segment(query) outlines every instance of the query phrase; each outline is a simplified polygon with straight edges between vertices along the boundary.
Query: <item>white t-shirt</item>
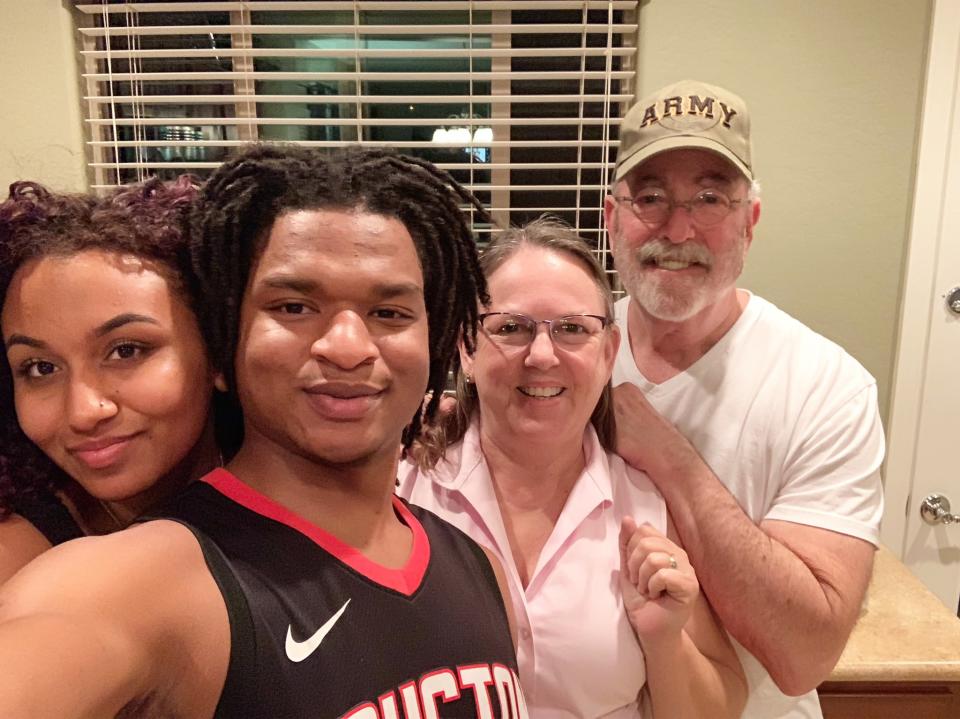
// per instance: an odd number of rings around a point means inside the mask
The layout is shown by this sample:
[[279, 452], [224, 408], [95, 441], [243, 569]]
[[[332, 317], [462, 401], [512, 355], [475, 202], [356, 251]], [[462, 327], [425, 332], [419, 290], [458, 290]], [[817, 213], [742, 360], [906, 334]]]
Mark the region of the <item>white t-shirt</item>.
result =
[[478, 428], [474, 421], [461, 442], [447, 449], [445, 459], [429, 472], [421, 472], [409, 462], [400, 462], [398, 494], [450, 522], [499, 557], [507, 576], [518, 633], [518, 661], [521, 683], [531, 719], [637, 719], [644, 715], [644, 701], [637, 701], [645, 682], [644, 655], [624, 611], [618, 581], [620, 562], [618, 538], [621, 517], [628, 515], [666, 532], [666, 508], [662, 497], [645, 474], [626, 465], [620, 457], [604, 452], [591, 425], [584, 435], [585, 468], [577, 480], [543, 549], [526, 588], [522, 586], [506, 533], [487, 464], [481, 453]]
[[[632, 355], [627, 328], [628, 297], [616, 303], [616, 320], [623, 336], [613, 375], [613, 385], [628, 381], [638, 385], [654, 408], [675, 425], [695, 447], [753, 521], [780, 520], [829, 529], [878, 544], [883, 505], [879, 468], [884, 454], [884, 437], [878, 411], [875, 379], [837, 344], [819, 335], [762, 298], [753, 295], [736, 323], [706, 354], [685, 371], [658, 385], [642, 377]], [[822, 717], [815, 691], [796, 699], [782, 694], [761, 664], [735, 641], [751, 688], [744, 717], [751, 719], [805, 719]]]

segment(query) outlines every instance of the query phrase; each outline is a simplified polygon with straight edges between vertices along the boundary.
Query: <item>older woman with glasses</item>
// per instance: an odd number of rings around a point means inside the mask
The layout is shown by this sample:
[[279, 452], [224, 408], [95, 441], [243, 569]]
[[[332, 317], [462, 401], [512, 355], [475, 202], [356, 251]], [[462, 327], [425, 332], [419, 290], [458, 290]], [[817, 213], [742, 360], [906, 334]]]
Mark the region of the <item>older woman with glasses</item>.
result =
[[413, 461], [401, 463], [399, 494], [445, 518], [496, 554], [507, 571], [518, 630], [518, 660], [530, 717], [717, 717], [738, 717], [746, 700], [746, 682], [733, 649], [716, 622], [683, 550], [677, 544], [663, 499], [644, 474], [630, 468], [612, 452], [614, 432], [609, 380], [620, 339], [612, 320], [612, 295], [604, 272], [586, 244], [563, 222], [543, 218], [497, 237], [481, 258], [491, 295], [474, 348], [462, 346], [456, 409], [424, 438]]

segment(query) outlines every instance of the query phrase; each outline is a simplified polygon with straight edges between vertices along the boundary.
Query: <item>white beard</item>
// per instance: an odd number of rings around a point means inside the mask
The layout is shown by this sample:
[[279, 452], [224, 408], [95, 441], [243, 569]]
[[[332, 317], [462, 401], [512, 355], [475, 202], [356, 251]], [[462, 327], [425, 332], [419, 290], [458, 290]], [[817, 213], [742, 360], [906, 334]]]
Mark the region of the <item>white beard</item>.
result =
[[[646, 243], [632, 252], [625, 248], [621, 237], [615, 237], [613, 242], [615, 262], [622, 283], [633, 300], [650, 315], [659, 320], [678, 323], [692, 318], [717, 301], [736, 281], [743, 269], [746, 238], [745, 232], [739, 235], [736, 243], [721, 256], [712, 255], [704, 246], [690, 242], [678, 245], [659, 238]], [[646, 261], [655, 258], [667, 258], [698, 262], [705, 267], [705, 274], [699, 280], [671, 281], [669, 277], [659, 277], [649, 270]]]

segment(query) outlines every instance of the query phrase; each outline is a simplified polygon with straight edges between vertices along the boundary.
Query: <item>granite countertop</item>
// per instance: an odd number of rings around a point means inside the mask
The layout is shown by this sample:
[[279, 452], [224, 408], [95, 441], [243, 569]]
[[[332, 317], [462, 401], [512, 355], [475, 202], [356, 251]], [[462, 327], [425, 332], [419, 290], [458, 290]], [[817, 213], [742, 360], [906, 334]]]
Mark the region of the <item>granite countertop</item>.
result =
[[834, 682], [960, 682], [960, 619], [949, 611], [888, 549], [881, 547], [877, 553], [865, 609], [853, 631], [841, 658], [827, 681]]

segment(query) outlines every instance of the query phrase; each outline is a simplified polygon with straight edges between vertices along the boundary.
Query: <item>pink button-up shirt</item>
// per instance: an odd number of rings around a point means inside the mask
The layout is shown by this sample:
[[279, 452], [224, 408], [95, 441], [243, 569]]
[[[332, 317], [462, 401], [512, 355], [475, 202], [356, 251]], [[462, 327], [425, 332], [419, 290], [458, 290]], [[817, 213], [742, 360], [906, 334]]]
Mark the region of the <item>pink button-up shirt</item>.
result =
[[626, 514], [666, 532], [666, 509], [662, 498], [645, 474], [628, 467], [618, 456], [604, 452], [591, 425], [584, 436], [585, 469], [575, 484], [553, 530], [541, 552], [526, 589], [521, 585], [488, 469], [480, 450], [478, 426], [474, 421], [461, 443], [448, 449], [444, 460], [427, 473], [404, 461], [400, 466], [398, 495], [428, 509], [453, 524], [498, 556], [508, 577], [518, 633], [518, 658], [521, 681], [531, 718], [625, 718], [642, 716], [640, 693], [645, 683], [644, 656], [622, 606], [618, 583], [620, 561], [618, 540], [620, 519]]

